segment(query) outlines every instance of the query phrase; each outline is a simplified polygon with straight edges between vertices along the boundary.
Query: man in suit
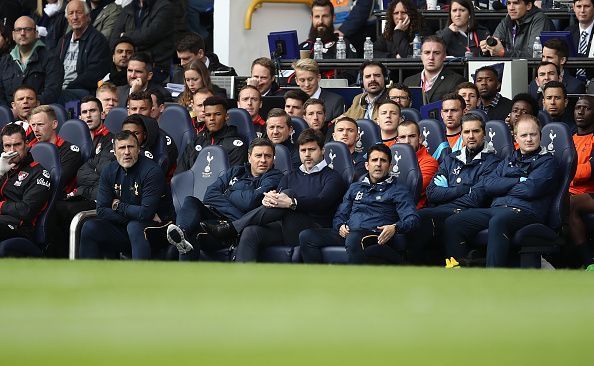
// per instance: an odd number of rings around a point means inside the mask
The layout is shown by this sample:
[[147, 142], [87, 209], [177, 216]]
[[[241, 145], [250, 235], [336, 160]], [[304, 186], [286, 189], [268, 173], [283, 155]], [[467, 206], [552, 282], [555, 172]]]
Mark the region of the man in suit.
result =
[[127, 68], [127, 85], [118, 87], [118, 93], [119, 107], [127, 107], [128, 96], [132, 93], [152, 89], [158, 90], [164, 95], [166, 103], [171, 101], [171, 94], [158, 83], [152, 81], [153, 76], [152, 67], [152, 59], [148, 54], [141, 52], [136, 52], [129, 60]]
[[449, 70], [444, 69], [443, 65], [446, 55], [446, 45], [442, 38], [433, 35], [425, 38], [423, 41], [421, 52], [421, 58], [423, 65], [423, 69], [420, 73], [410, 76], [404, 80], [404, 84], [410, 87], [421, 87], [423, 91], [423, 96], [424, 104], [440, 101], [443, 95], [454, 91], [457, 85], [465, 80], [463, 76]]
[[[594, 48], [590, 46], [592, 42], [594, 19], [594, 5], [593, 0], [573, 0], [573, 9], [577, 20], [577, 24], [574, 24], [566, 29], [570, 32], [579, 57], [594, 57]], [[577, 69], [576, 76], [591, 79], [594, 75], [591, 69], [587, 74], [585, 69]]]
[[295, 80], [300, 89], [309, 95], [310, 98], [316, 98], [323, 101], [326, 111], [326, 117], [328, 121], [332, 120], [339, 116], [344, 112], [345, 102], [342, 96], [325, 90], [319, 86], [319, 82], [321, 79], [321, 75], [318, 63], [315, 60], [307, 58], [296, 61], [292, 66], [295, 71]]

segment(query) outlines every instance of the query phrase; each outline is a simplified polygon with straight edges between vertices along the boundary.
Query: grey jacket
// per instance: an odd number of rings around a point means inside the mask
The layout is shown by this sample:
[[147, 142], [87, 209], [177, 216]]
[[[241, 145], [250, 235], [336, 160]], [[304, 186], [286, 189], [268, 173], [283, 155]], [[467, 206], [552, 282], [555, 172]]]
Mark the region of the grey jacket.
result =
[[532, 58], [533, 52], [533, 45], [536, 37], [543, 31], [547, 31], [555, 29], [552, 23], [540, 9], [534, 7], [524, 15], [518, 22], [519, 27], [516, 32], [515, 43], [512, 36], [512, 29], [515, 22], [507, 15], [498, 25], [493, 36], [502, 40], [505, 50], [504, 57], [511, 57]]

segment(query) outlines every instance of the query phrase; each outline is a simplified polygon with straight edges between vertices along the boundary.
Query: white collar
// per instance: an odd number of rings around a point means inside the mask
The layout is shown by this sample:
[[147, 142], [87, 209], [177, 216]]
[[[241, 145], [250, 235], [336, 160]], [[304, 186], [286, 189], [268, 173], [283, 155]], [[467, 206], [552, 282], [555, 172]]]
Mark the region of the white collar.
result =
[[322, 90], [322, 88], [318, 86], [318, 89], [312, 94], [310, 98], [313, 98], [320, 99], [320, 95]]
[[205, 58], [205, 61], [203, 62], [205, 65], [208, 70], [209, 64], [210, 66], [210, 61], [208, 57], [207, 56], [203, 57]]
[[306, 170], [303, 164], [301, 164], [299, 168], [300, 170], [301, 171], [306, 174], [312, 174], [320, 171], [326, 167], [328, 165], [327, 164], [324, 158], [323, 160], [312, 168], [309, 172], [307, 171]]
[[594, 24], [594, 20], [587, 28], [583, 28], [582, 26], [583, 25], [578, 23], [579, 28], [580, 32], [580, 36], [583, 31], [586, 31], [589, 37], [592, 33], [592, 31]]

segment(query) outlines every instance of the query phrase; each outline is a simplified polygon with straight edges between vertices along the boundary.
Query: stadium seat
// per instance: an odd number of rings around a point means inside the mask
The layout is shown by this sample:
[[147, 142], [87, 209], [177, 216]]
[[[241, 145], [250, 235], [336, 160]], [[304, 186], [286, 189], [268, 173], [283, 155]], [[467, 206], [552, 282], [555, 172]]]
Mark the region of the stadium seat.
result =
[[54, 103], [50, 104], [56, 115], [56, 118], [58, 122], [58, 131], [67, 119], [68, 121], [68, 115], [66, 109], [60, 104]]
[[246, 110], [239, 108], [232, 108], [228, 110], [228, 120], [227, 124], [231, 126], [235, 126], [237, 128], [239, 135], [243, 138], [245, 142], [249, 145], [256, 136], [256, 132], [251, 118], [249, 114]]
[[286, 146], [280, 144], [276, 144], [275, 147], [274, 168], [279, 169], [285, 176], [292, 171], [291, 154]]
[[416, 153], [409, 144], [396, 143], [390, 147], [392, 155], [392, 164], [390, 174], [395, 177], [398, 182], [409, 187], [414, 195], [415, 203], [417, 203], [421, 195], [422, 189], [422, 177]]
[[327, 142], [324, 146], [324, 158], [330, 168], [336, 170], [342, 177], [347, 187], [353, 182], [354, 174], [354, 165], [351, 153], [343, 142], [331, 141], [333, 142]]
[[538, 119], [540, 122], [542, 127], [552, 122], [551, 116], [547, 112], [543, 110], [539, 110], [538, 113]]
[[[50, 196], [47, 207], [39, 216], [36, 221], [34, 242], [24, 238], [12, 238], [0, 242], [0, 247], [9, 247], [10, 256], [27, 256], [42, 257], [47, 246], [48, 224], [48, 217], [52, 210], [55, 202], [62, 191], [60, 179], [61, 175], [61, 164], [56, 146], [50, 143], [40, 142], [30, 149], [35, 161], [39, 162], [50, 174], [50, 180], [51, 184], [50, 191]], [[19, 247], [25, 250], [19, 252]]]
[[305, 120], [301, 118], [297, 117], [291, 117], [291, 121], [293, 128], [293, 132], [290, 137], [291, 139], [291, 143], [296, 144], [297, 139], [303, 130], [304, 130], [310, 127], [309, 126]]
[[504, 121], [497, 120], [493, 120], [486, 123], [485, 128], [485, 140], [486, 144], [492, 146], [495, 150], [496, 155], [501, 159], [503, 159], [511, 154], [514, 150], [514, 145], [509, 128]]
[[417, 109], [413, 108], [402, 108], [401, 111], [401, 116], [405, 119], [403, 120], [408, 120], [416, 122], [419, 122], [421, 119], [421, 115], [419, 111]]
[[109, 131], [115, 134], [121, 131], [121, 129], [123, 122], [126, 118], [128, 116], [128, 112], [126, 108], [122, 107], [116, 107], [111, 110], [107, 115], [104, 122], [107, 127]]
[[483, 122], [487, 122], [488, 120], [488, 116], [486, 112], [480, 109], [472, 109], [467, 112], [473, 114], [481, 118]]
[[67, 141], [79, 147], [82, 159], [82, 163], [84, 163], [92, 157], [94, 156], [95, 152], [94, 145], [90, 135], [89, 129], [87, 125], [84, 121], [77, 119], [70, 119], [63, 124], [59, 130], [59, 135]]
[[[195, 130], [193, 126], [191, 118], [186, 108], [182, 107], [181, 105], [176, 104], [166, 107], [159, 120], [159, 126], [164, 131], [172, 138], [177, 148], [178, 152], [183, 152], [186, 146], [193, 143], [196, 136]], [[182, 153], [178, 155], [181, 157]]]
[[447, 155], [451, 152], [451, 148], [450, 148], [446, 138], [445, 125], [442, 123], [434, 119], [422, 119], [418, 124], [424, 139], [423, 144], [431, 155], [438, 160], [441, 161], [443, 157]]
[[381, 141], [381, 132], [378, 124], [372, 120], [364, 119], [360, 119], [355, 122], [357, 122], [359, 135], [357, 143], [357, 148], [361, 149], [365, 152], [371, 146]]
[[0, 128], [5, 126], [7, 124], [14, 121], [14, 117], [11, 109], [5, 106], [0, 106]]

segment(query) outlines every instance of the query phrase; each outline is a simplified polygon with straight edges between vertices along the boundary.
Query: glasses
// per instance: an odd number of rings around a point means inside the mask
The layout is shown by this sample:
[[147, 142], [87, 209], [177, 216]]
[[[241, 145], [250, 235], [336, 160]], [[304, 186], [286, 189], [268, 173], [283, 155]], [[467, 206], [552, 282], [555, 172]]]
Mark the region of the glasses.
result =
[[389, 99], [393, 101], [398, 100], [407, 100], [410, 98], [407, 96], [390, 96]]
[[18, 33], [20, 33], [24, 31], [28, 33], [36, 30], [36, 28], [32, 27], [21, 27], [17, 28], [14, 28], [13, 32]]

